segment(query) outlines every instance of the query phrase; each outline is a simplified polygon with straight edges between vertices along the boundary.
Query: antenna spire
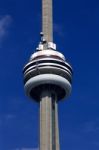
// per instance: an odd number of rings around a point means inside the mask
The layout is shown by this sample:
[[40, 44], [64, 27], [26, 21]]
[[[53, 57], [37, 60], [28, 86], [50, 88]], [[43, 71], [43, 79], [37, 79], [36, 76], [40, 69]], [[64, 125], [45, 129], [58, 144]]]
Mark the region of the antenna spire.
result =
[[53, 26], [52, 11], [52, 0], [42, 0], [42, 30], [44, 34], [44, 37], [47, 42], [53, 42]]

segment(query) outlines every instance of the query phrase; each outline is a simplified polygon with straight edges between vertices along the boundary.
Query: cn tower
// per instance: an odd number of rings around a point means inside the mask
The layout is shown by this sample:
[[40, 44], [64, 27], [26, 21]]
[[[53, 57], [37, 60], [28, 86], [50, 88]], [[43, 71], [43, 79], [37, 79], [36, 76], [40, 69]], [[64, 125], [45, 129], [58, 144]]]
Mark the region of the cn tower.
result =
[[57, 52], [56, 44], [53, 43], [53, 18], [52, 9], [53, 3], [52, 5], [52, 0], [42, 0], [42, 32], [40, 33], [41, 37], [41, 39], [38, 46], [35, 51], [30, 57], [29, 61], [25, 66], [23, 70], [24, 76], [24, 87], [26, 95], [40, 104], [40, 150], [60, 150], [59, 139], [58, 114], [58, 102], [63, 99], [67, 99], [71, 92], [72, 84], [72, 69], [71, 65], [67, 62], [63, 54], [58, 51]]

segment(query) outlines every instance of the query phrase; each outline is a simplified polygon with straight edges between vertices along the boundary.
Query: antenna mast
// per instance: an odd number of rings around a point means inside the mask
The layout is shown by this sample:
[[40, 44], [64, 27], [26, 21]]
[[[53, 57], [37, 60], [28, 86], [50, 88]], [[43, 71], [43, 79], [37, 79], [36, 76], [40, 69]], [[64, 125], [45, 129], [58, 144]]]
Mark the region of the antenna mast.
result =
[[53, 42], [53, 26], [52, 11], [52, 0], [42, 0], [42, 30], [44, 34], [44, 39], [48, 42]]

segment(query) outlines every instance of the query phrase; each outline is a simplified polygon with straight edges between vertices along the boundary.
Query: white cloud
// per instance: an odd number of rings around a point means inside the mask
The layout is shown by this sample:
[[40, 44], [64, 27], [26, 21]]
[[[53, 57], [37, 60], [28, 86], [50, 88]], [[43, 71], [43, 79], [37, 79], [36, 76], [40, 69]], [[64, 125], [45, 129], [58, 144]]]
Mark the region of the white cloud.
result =
[[40, 150], [37, 148], [23, 148], [20, 150]]
[[92, 142], [95, 146], [99, 147], [99, 141], [95, 141], [93, 142]]
[[83, 131], [88, 132], [86, 133], [92, 132], [96, 133], [99, 132], [99, 119], [95, 119], [97, 120], [94, 120], [87, 122], [84, 123], [84, 127]]
[[61, 24], [54, 23], [54, 32], [58, 34], [59, 36], [63, 37], [64, 35], [63, 26], [59, 25]]
[[16, 116], [12, 114], [9, 114], [5, 115], [5, 118], [7, 121], [12, 119], [16, 117]]
[[17, 149], [13, 149], [16, 150], [39, 150], [39, 148], [15, 148]]
[[8, 34], [8, 30], [10, 26], [12, 19], [10, 15], [6, 15], [2, 17], [0, 17], [0, 44], [2, 42], [7, 35]]
[[[8, 124], [8, 121], [13, 121], [11, 120], [15, 119], [16, 116], [12, 114], [0, 114], [0, 126], [2, 126], [4, 124]], [[4, 121], [4, 122], [3, 123], [3, 121]]]

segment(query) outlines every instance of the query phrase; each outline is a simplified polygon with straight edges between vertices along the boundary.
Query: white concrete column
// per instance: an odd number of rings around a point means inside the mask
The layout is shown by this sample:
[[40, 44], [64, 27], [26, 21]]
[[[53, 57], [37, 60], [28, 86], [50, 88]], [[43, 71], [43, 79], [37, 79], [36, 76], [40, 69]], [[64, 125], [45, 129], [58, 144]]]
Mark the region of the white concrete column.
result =
[[57, 104], [58, 106], [56, 99], [57, 97], [55, 93], [53, 95], [53, 92], [49, 91], [43, 91], [41, 95], [40, 106], [40, 150], [60, 150], [59, 143], [59, 137], [58, 120], [58, 111]]
[[41, 96], [40, 107], [40, 150], [52, 150], [52, 113], [51, 108], [52, 104], [51, 97], [50, 93], [48, 91], [44, 91]]

